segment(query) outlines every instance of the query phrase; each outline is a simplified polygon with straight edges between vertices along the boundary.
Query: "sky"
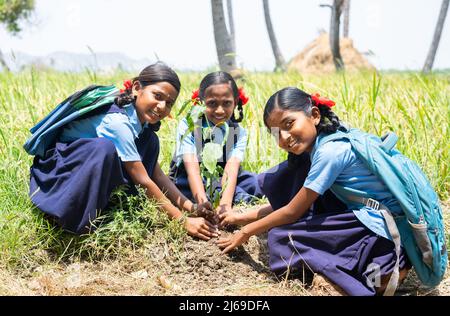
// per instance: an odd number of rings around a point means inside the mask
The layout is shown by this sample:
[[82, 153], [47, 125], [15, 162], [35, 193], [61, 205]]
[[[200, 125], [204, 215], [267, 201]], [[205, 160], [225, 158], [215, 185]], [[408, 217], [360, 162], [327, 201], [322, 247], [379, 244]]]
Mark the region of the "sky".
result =
[[[4, 53], [20, 52], [41, 56], [58, 51], [90, 54], [90, 49], [96, 52], [121, 52], [134, 59], [147, 58], [154, 60], [159, 59], [178, 69], [201, 70], [218, 64], [212, 25], [210, 0], [36, 0], [36, 9], [30, 22], [23, 23], [24, 30], [16, 38], [7, 33], [4, 27], [0, 26], [0, 47]], [[374, 52], [370, 60], [378, 69], [418, 70], [422, 68], [430, 46], [442, 0], [351, 0], [350, 35], [356, 48], [362, 52]], [[332, 0], [270, 0], [271, 17], [280, 48], [286, 60], [291, 59], [309, 43], [317, 37], [320, 30], [329, 30], [330, 8], [320, 8], [318, 4], [330, 4]], [[261, 0], [233, 0], [238, 65], [250, 70], [273, 70], [274, 60], [265, 24]], [[450, 17], [447, 17], [433, 68], [450, 68]]]

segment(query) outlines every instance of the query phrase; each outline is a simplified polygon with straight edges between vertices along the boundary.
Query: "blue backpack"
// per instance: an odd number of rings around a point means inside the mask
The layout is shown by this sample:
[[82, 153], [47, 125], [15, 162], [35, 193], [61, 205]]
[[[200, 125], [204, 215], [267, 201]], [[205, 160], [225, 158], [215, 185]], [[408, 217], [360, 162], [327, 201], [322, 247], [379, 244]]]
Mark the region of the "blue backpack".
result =
[[55, 142], [63, 126], [70, 122], [83, 117], [89, 114], [93, 114], [97, 111], [102, 109], [114, 103], [114, 99], [118, 96], [119, 91], [114, 85], [108, 86], [91, 85], [71, 95], [62, 102], [35, 126], [30, 131], [32, 135], [23, 146], [27, 153], [31, 155], [44, 156], [47, 149], [51, 147]]
[[439, 198], [422, 171], [417, 165], [394, 148], [398, 138], [395, 134], [391, 132], [380, 138], [371, 134], [365, 133], [357, 129], [341, 126], [337, 133], [321, 136], [316, 147], [330, 141], [346, 139], [350, 142], [352, 149], [365, 166], [383, 182], [398, 201], [403, 212], [402, 214], [393, 214], [382, 204], [371, 198], [370, 188], [365, 192], [334, 184], [331, 188], [332, 192], [346, 204], [358, 204], [367, 206], [381, 211], [395, 245], [397, 254], [397, 261], [396, 266], [386, 289], [385, 295], [393, 295], [398, 283], [398, 270], [400, 245], [403, 246], [421, 282], [428, 286], [435, 286], [439, 284], [445, 273], [448, 260], [444, 224]]

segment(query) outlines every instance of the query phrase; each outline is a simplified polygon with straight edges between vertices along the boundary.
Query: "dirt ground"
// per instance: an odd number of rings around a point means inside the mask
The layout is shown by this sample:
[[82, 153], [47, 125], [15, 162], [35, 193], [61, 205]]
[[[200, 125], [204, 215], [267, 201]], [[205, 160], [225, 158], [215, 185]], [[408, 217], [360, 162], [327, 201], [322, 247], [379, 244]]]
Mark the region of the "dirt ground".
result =
[[[193, 295], [235, 295], [239, 296], [252, 295], [300, 295], [304, 296], [317, 295], [340, 295], [320, 278], [313, 278], [307, 274], [294, 277], [278, 278], [268, 269], [268, 255], [265, 237], [252, 236], [248, 243], [230, 255], [222, 255], [213, 240], [205, 242], [188, 237], [183, 249], [173, 249], [163, 241], [135, 251], [130, 256], [112, 261], [103, 261], [95, 263], [83, 262], [62, 263], [51, 266], [40, 266], [30, 272], [19, 275], [12, 275], [0, 270], [0, 295]], [[436, 288], [427, 288], [420, 285], [413, 272], [399, 289], [397, 295], [413, 296], [418, 295], [450, 295], [450, 275]]]

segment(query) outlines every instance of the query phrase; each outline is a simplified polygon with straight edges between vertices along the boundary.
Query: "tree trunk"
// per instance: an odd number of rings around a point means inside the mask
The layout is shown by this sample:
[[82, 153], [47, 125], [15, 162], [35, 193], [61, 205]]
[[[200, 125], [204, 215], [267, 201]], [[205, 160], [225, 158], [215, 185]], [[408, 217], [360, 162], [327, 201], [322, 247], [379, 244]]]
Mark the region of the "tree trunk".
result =
[[344, 0], [344, 6], [343, 11], [344, 11], [343, 30], [343, 37], [348, 38], [349, 36], [349, 27], [350, 9], [350, 1], [352, 0]]
[[339, 43], [340, 37], [340, 17], [342, 12], [342, 8], [344, 0], [334, 0], [331, 17], [330, 30], [330, 45], [334, 63], [337, 71], [344, 70], [344, 66], [342, 58], [340, 54], [340, 47]]
[[232, 49], [235, 53], [236, 49], [235, 34], [234, 22], [233, 9], [232, 4], [232, 0], [227, 0], [227, 6], [228, 20], [229, 28], [230, 32], [229, 32], [231, 40], [232, 45]]
[[0, 64], [3, 68], [4, 70], [9, 71], [10, 71], [10, 69], [7, 64], [4, 58], [4, 56], [0, 48]]
[[211, 0], [212, 13], [214, 33], [215, 40], [219, 63], [220, 69], [224, 71], [230, 72], [236, 68], [235, 52], [233, 48], [231, 37], [226, 27], [223, 4], [223, 0]]
[[268, 0], [263, 0], [264, 14], [268, 33], [274, 56], [276, 63], [275, 71], [278, 70], [284, 71], [286, 70], [286, 66], [285, 61], [279, 48], [277, 41], [272, 24], [270, 14], [270, 10]]
[[439, 44], [441, 36], [449, 5], [449, 0], [443, 0], [440, 11], [433, 38], [425, 63], [423, 67], [422, 72], [427, 73], [431, 71]]

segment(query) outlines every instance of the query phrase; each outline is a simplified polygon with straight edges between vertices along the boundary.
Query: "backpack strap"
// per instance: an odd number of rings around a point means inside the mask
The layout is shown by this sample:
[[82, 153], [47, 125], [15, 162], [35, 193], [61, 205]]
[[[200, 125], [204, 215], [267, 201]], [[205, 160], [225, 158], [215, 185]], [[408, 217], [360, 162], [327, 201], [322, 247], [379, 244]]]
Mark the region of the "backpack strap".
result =
[[202, 115], [199, 119], [197, 123], [197, 126], [192, 133], [195, 139], [194, 143], [196, 147], [197, 155], [198, 160], [201, 161], [201, 156], [203, 149], [204, 145], [203, 132], [203, 125], [205, 122], [205, 117]]
[[[204, 143], [203, 136], [202, 127], [204, 122], [204, 118], [203, 116], [196, 122], [197, 126], [192, 133], [194, 137], [197, 154], [197, 158], [200, 162]], [[169, 168], [168, 176], [173, 180], [174, 180], [180, 175], [186, 174], [186, 170], [183, 161], [177, 166], [175, 153], [174, 152]]]
[[343, 128], [339, 128], [335, 133], [329, 134], [319, 134], [318, 137], [319, 138], [311, 153], [311, 161], [317, 149], [322, 145], [331, 141], [333, 141], [341, 139], [350, 139], [351, 137], [349, 130]]
[[389, 153], [395, 146], [398, 140], [398, 136], [394, 133], [393, 132], [389, 132], [387, 133], [381, 137], [382, 143], [380, 146], [386, 153]]
[[[363, 205], [380, 211], [383, 216], [385, 223], [394, 243], [396, 256], [396, 260], [393, 271], [390, 278], [383, 295], [386, 296], [393, 296], [398, 286], [399, 276], [399, 270], [401, 243], [400, 234], [397, 225], [393, 216], [389, 209], [381, 203], [367, 196], [358, 195], [356, 191], [354, 192], [347, 188], [334, 184], [332, 188], [332, 191], [339, 196], [348, 202], [351, 202]], [[343, 128], [339, 128], [335, 133], [327, 135], [321, 136], [318, 141], [311, 154], [311, 159], [318, 147], [328, 142], [341, 139], [347, 139], [352, 142], [351, 130], [344, 125]], [[391, 132], [383, 136], [380, 146], [386, 153], [392, 150], [396, 143], [398, 138], [394, 133]]]
[[394, 268], [390, 278], [383, 295], [386, 296], [393, 296], [398, 286], [399, 276], [399, 267], [400, 259], [401, 243], [400, 234], [396, 223], [394, 218], [392, 214], [387, 207], [383, 204], [373, 199], [354, 195], [348, 195], [344, 197], [350, 201], [364, 205], [380, 211], [387, 225], [388, 230], [391, 236], [395, 246], [396, 260]]
[[227, 154], [231, 152], [236, 144], [239, 138], [240, 131], [239, 124], [235, 122], [231, 121], [228, 121], [229, 129], [225, 146], [223, 146], [223, 160], [226, 164]]

